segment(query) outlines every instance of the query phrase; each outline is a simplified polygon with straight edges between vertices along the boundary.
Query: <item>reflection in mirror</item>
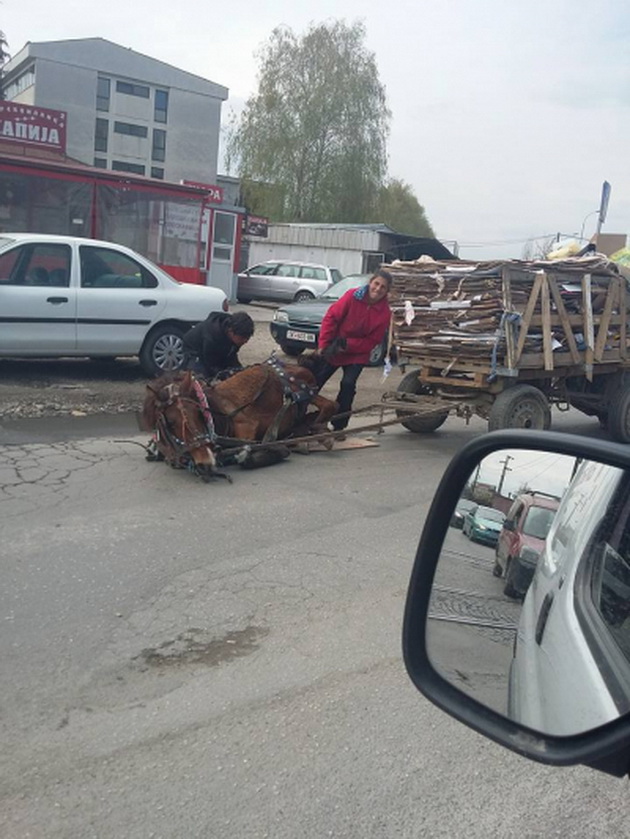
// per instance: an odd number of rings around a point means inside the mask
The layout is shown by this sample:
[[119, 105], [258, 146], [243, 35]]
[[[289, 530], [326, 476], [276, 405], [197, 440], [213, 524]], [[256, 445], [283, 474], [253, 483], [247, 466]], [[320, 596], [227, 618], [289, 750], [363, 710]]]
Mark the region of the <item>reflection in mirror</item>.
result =
[[452, 516], [434, 578], [427, 628], [428, 653], [434, 667], [445, 679], [486, 706], [543, 734], [570, 735], [593, 729], [630, 711], [630, 474], [618, 468], [550, 452], [510, 449], [494, 452], [478, 465], [466, 484]]

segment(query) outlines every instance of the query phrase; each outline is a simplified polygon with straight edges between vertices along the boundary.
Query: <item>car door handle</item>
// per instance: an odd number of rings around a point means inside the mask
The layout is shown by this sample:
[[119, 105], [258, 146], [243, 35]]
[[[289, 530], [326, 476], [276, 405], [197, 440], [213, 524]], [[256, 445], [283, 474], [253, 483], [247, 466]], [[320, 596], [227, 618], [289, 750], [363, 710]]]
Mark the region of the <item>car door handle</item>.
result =
[[158, 301], [156, 300], [149, 299], [139, 300], [139, 305], [145, 306], [146, 307], [153, 306], [157, 305]]
[[49, 297], [46, 301], [54, 305], [59, 304], [66, 303], [70, 301], [67, 297]]
[[552, 592], [548, 592], [543, 601], [538, 617], [535, 630], [535, 640], [538, 645], [541, 645], [547, 622], [554, 598], [554, 594]]

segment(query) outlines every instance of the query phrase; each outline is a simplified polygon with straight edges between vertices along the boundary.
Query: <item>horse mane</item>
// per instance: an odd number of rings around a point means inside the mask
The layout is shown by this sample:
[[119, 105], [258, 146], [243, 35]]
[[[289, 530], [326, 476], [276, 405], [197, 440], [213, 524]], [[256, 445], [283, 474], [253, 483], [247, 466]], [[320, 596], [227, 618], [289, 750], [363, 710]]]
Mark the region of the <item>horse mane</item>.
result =
[[326, 362], [322, 355], [317, 350], [312, 352], [306, 352], [299, 355], [296, 360], [297, 365], [310, 371], [316, 379], [321, 369]]

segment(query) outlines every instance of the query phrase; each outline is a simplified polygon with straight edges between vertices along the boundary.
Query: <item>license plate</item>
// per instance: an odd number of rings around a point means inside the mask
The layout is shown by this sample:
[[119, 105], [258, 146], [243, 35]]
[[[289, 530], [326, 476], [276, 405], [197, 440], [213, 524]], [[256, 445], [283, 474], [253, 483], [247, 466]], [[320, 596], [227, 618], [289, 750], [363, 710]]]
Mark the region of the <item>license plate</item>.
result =
[[311, 333], [300, 331], [288, 329], [286, 335], [287, 339], [292, 340], [303, 341], [309, 343], [315, 343], [315, 335]]

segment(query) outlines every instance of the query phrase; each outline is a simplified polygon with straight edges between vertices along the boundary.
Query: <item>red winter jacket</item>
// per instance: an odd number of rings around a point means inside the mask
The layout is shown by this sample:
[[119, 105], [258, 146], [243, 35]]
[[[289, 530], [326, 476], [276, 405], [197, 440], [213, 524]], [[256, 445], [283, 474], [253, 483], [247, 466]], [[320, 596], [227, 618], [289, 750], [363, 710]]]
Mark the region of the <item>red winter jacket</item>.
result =
[[[321, 353], [336, 337], [345, 338], [347, 343], [346, 350], [329, 358], [330, 363], [336, 366], [352, 364], [367, 364], [372, 349], [381, 343], [389, 327], [391, 315], [391, 311], [386, 297], [369, 306], [367, 286], [360, 289], [352, 289], [347, 292], [327, 310], [322, 322], [319, 335], [318, 348]], [[362, 292], [364, 296], [359, 300], [356, 295]]]

